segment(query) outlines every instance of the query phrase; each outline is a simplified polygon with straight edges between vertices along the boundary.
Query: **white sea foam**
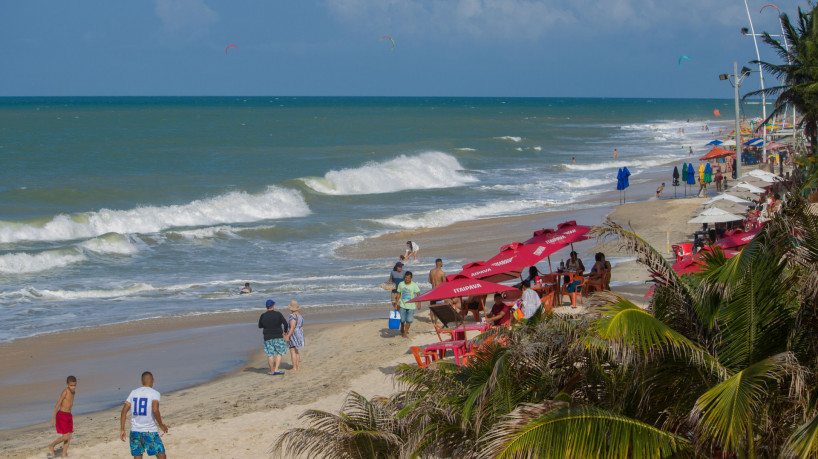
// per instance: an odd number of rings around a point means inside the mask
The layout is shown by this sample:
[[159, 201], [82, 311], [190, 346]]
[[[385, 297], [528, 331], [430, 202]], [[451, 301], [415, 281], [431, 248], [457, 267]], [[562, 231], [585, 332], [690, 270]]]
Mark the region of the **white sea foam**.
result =
[[141, 293], [152, 292], [156, 290], [152, 285], [144, 283], [137, 283], [123, 288], [105, 289], [73, 290], [50, 290], [46, 289], [40, 290], [32, 288], [28, 290], [29, 296], [50, 300], [60, 301], [82, 299], [102, 299], [117, 298], [135, 295]]
[[109, 233], [83, 242], [77, 245], [86, 250], [99, 254], [107, 254], [132, 255], [138, 252], [138, 248], [131, 242], [129, 238], [117, 233]]
[[533, 150], [537, 151], [541, 151], [542, 149], [542, 147], [540, 146], [537, 146], [533, 147]]
[[372, 162], [360, 167], [330, 171], [321, 178], [303, 178], [302, 181], [309, 187], [319, 193], [334, 195], [353, 195], [390, 193], [405, 190], [446, 188], [460, 186], [477, 181], [474, 177], [462, 172], [463, 168], [455, 157], [441, 152], [427, 152], [411, 156], [402, 155], [394, 159], [382, 163]]
[[0, 258], [0, 273], [7, 274], [25, 274], [45, 271], [66, 266], [86, 260], [86, 256], [79, 250], [75, 248], [66, 249], [50, 250], [32, 254], [23, 252], [3, 254]]
[[453, 150], [460, 151], [477, 151], [477, 150], [473, 148], [464, 147], [462, 148], [456, 148]]
[[219, 237], [238, 237], [235, 233], [236, 230], [230, 226], [221, 225], [221, 226], [208, 227], [189, 230], [171, 231], [167, 234], [176, 234], [189, 240], [202, 239], [209, 239]]
[[522, 141], [522, 137], [516, 136], [502, 136], [500, 137], [494, 137], [494, 139], [501, 140], [505, 140], [512, 141], [516, 143], [518, 143]]
[[8, 221], [0, 221], [0, 243], [10, 243], [22, 241], [53, 241], [90, 238], [113, 232], [122, 234], [143, 233], [154, 233], [174, 227], [190, 227], [234, 223], [252, 222], [268, 219], [298, 217], [308, 215], [310, 211], [301, 194], [295, 190], [271, 186], [262, 194], [249, 194], [245, 192], [232, 192], [206, 199], [193, 201], [183, 205], [137, 207], [129, 210], [111, 210], [107, 209], [75, 215], [59, 215], [44, 224], [33, 224]]
[[625, 160], [607, 161], [590, 164], [564, 164], [561, 166], [563, 169], [577, 171], [593, 171], [611, 169], [616, 169], [624, 167], [628, 167], [631, 172], [637, 168], [643, 168], [659, 166], [679, 158], [677, 156], [663, 155], [652, 159], [643, 159]]
[[591, 188], [599, 186], [615, 184], [617, 179], [598, 179], [582, 177], [582, 178], [566, 180], [562, 183], [571, 188], [577, 188], [582, 189]]
[[499, 216], [523, 213], [544, 207], [552, 204], [552, 202], [532, 200], [523, 200], [521, 201], [500, 201], [478, 206], [472, 206], [450, 209], [441, 209], [404, 217], [394, 217], [371, 220], [386, 226], [405, 229], [431, 228], [448, 226], [456, 222], [474, 220]]

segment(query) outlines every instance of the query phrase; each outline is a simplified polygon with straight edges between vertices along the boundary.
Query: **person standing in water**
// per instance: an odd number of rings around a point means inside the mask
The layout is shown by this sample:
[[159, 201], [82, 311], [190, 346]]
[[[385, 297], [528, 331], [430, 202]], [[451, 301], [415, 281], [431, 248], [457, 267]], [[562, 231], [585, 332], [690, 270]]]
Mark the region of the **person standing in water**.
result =
[[617, 149], [614, 149], [613, 158], [613, 159], [617, 159], [618, 155]]
[[406, 245], [407, 245], [405, 256], [406, 261], [408, 261], [411, 255], [416, 262], [419, 250], [419, 245], [412, 241], [407, 241]]

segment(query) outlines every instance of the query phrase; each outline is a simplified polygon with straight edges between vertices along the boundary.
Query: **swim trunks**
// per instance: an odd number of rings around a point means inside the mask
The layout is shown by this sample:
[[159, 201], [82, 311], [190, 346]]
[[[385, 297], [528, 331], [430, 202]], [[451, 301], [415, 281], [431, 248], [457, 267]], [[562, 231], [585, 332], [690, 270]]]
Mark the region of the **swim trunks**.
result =
[[130, 431], [130, 448], [132, 456], [140, 456], [146, 453], [150, 456], [154, 456], [165, 453], [165, 448], [158, 432], [138, 432]]
[[62, 411], [57, 411], [56, 415], [55, 424], [56, 430], [58, 434], [62, 434], [73, 433], [73, 418], [71, 413], [67, 413]]
[[287, 345], [283, 338], [264, 340], [264, 351], [267, 356], [281, 355], [285, 355], [287, 352]]
[[413, 323], [415, 309], [409, 309], [401, 307], [399, 309], [401, 323], [409, 323], [409, 324]]

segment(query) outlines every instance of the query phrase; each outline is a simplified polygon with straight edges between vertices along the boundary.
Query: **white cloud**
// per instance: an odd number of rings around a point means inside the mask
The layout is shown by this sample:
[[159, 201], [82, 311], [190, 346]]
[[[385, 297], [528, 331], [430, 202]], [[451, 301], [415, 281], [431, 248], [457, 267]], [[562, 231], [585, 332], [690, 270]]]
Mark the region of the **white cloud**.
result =
[[190, 33], [203, 33], [213, 23], [218, 21], [219, 15], [204, 3], [204, 0], [154, 0], [155, 4], [155, 12], [162, 22], [164, 29], [169, 32], [184, 31]]
[[474, 38], [499, 39], [534, 39], [557, 32], [603, 33], [627, 28], [639, 30], [657, 29], [684, 24], [695, 26], [732, 22], [743, 9], [733, 5], [723, 5], [707, 0], [689, 0], [683, 3], [649, 0], [456, 0], [326, 0], [327, 6], [341, 21], [369, 27], [388, 29], [392, 33], [396, 33], [430, 36], [465, 35]]

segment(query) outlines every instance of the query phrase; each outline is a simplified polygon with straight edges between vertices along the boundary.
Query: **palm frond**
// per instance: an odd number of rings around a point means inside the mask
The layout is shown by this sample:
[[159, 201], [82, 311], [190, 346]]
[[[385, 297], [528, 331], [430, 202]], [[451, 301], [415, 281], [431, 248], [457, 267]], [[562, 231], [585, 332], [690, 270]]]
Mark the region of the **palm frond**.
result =
[[477, 457], [518, 458], [565, 458], [570, 457], [639, 458], [679, 457], [691, 454], [690, 444], [683, 438], [641, 422], [609, 411], [592, 407], [572, 407], [559, 402], [548, 401], [541, 404], [522, 406], [513, 413], [488, 436], [483, 439], [483, 449]]
[[805, 423], [797, 428], [788, 439], [784, 446], [782, 457], [815, 458], [818, 454], [818, 415], [811, 418]]
[[599, 303], [595, 310], [602, 316], [593, 323], [591, 330], [603, 340], [607, 342], [616, 361], [628, 364], [632, 363], [640, 356], [660, 355], [667, 352], [677, 355], [682, 355], [696, 365], [704, 367], [724, 378], [729, 373], [717, 360], [704, 349], [633, 303], [608, 291], [597, 296]]
[[794, 389], [798, 398], [803, 387], [803, 374], [791, 353], [782, 353], [757, 362], [738, 372], [715, 386], [700, 396], [691, 415], [699, 431], [707, 438], [714, 440], [728, 450], [742, 454], [753, 449], [754, 425], [753, 421], [754, 413], [769, 395], [769, 385], [778, 383], [785, 377], [791, 377], [794, 381]]

